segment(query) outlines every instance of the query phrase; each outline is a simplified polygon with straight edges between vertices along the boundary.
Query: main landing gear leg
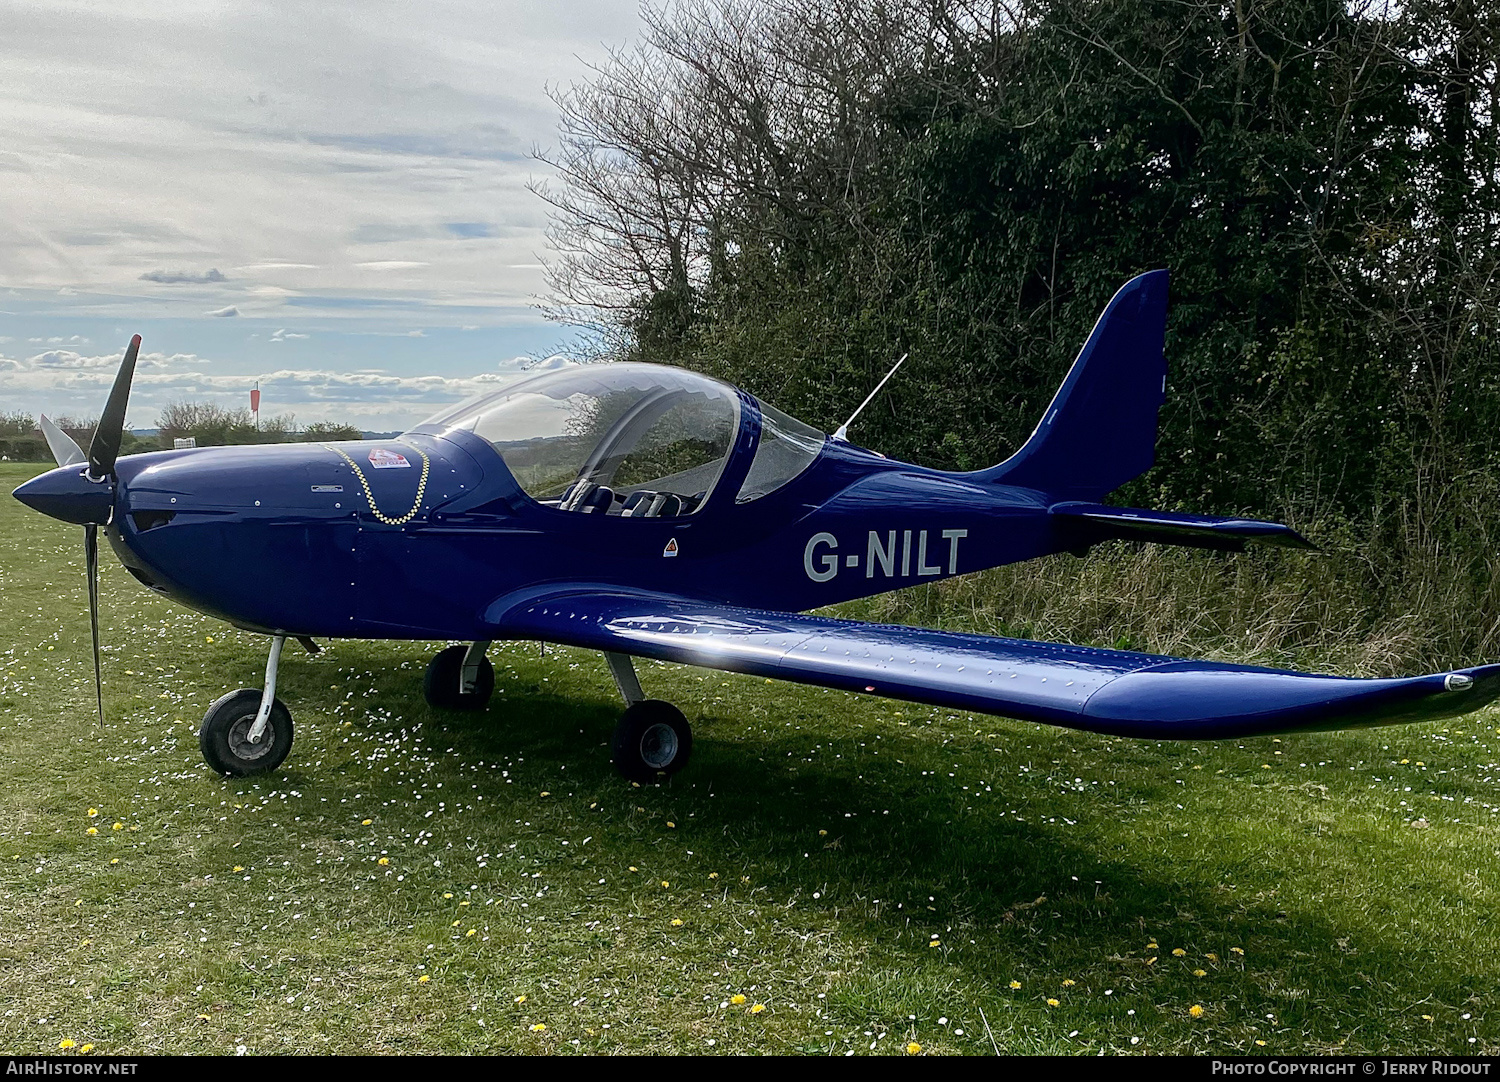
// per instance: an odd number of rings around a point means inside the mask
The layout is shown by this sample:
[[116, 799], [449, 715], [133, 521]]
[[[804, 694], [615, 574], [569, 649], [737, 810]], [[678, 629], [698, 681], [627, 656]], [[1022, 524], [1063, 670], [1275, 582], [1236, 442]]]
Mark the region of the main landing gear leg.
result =
[[605, 657], [616, 684], [627, 706], [616, 727], [612, 744], [612, 757], [617, 770], [627, 779], [642, 783], [656, 782], [681, 770], [690, 758], [692, 743], [691, 729], [681, 711], [669, 703], [644, 697], [630, 656], [606, 651]]
[[429, 705], [441, 709], [478, 711], [485, 708], [494, 692], [494, 667], [485, 654], [491, 643], [485, 640], [463, 645], [450, 646], [439, 652], [428, 665], [424, 679], [424, 695]]
[[200, 728], [200, 748], [207, 764], [222, 775], [245, 776], [269, 772], [279, 766], [289, 753], [293, 739], [292, 719], [286, 707], [275, 695], [280, 659], [286, 635], [275, 635], [272, 640], [262, 689], [242, 689], [225, 695], [210, 707]]

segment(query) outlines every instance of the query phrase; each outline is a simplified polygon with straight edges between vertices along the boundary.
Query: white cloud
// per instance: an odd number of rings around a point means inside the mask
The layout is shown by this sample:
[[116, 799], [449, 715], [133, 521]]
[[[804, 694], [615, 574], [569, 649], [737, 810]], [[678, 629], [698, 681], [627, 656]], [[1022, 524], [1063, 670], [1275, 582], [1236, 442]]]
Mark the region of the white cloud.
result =
[[205, 315], [211, 317], [236, 317], [241, 314], [236, 306], [231, 305], [223, 308], [206, 312]]
[[[539, 361], [520, 356], [500, 363], [493, 370], [459, 378], [434, 375], [398, 376], [378, 370], [343, 370], [308, 368], [284, 368], [268, 372], [233, 374], [211, 371], [212, 362], [192, 354], [143, 354], [139, 357], [131, 394], [128, 423], [135, 427], [150, 427], [164, 405], [177, 400], [208, 400], [238, 407], [253, 386], [260, 385], [263, 414], [292, 413], [302, 420], [380, 419], [382, 428], [406, 427], [444, 407], [537, 370], [556, 368], [576, 363], [559, 355]], [[121, 359], [117, 354], [87, 356], [53, 349], [23, 360], [0, 358], [0, 402], [22, 397], [47, 413], [93, 415], [102, 407]]]
[[218, 269], [212, 269], [202, 272], [155, 270], [140, 274], [140, 280], [166, 284], [199, 284], [222, 283], [229, 280]]

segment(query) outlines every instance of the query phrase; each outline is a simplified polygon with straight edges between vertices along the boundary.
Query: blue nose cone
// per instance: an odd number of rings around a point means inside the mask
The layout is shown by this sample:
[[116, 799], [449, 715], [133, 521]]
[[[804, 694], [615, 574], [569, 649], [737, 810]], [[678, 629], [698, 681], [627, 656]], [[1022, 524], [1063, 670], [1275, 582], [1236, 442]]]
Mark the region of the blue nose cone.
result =
[[106, 525], [110, 520], [116, 487], [109, 480], [93, 481], [87, 475], [87, 468], [80, 465], [57, 467], [15, 488], [14, 496], [29, 507], [59, 520], [82, 525]]

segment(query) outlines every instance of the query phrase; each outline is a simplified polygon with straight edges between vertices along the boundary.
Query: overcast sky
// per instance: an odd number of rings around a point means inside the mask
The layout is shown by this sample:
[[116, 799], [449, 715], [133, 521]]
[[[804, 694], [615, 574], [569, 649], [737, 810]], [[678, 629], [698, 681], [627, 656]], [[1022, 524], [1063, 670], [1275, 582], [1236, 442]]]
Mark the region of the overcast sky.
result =
[[527, 186], [547, 173], [531, 152], [555, 142], [556, 114], [546, 89], [588, 78], [588, 66], [630, 41], [637, 28], [635, 0], [457, 0], [266, 3], [158, 0], [0, 0], [0, 411], [97, 416], [129, 334], [145, 338], [128, 424], [150, 428], [166, 400], [195, 399], [248, 406], [248, 387], [259, 377], [265, 413], [294, 413], [298, 422], [344, 419], [367, 429], [400, 429], [516, 367], [518, 358], [568, 352], [573, 332], [544, 320], [534, 305], [543, 288], [546, 206]]

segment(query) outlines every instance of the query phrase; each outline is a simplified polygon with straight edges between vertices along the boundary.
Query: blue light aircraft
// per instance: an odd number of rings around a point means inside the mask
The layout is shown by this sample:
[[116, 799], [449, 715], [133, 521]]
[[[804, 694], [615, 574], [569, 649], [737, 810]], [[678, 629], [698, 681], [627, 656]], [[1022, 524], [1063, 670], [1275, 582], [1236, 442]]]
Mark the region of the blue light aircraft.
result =
[[693, 734], [681, 710], [643, 695], [632, 658], [661, 659], [1111, 734], [1160, 739], [1222, 738], [1424, 720], [1470, 712], [1500, 695], [1500, 664], [1403, 679], [1355, 679], [1074, 646], [852, 622], [800, 613], [834, 603], [1122, 538], [1240, 551], [1248, 541], [1308, 547], [1292, 529], [1275, 523], [1107, 506], [1098, 501], [1153, 465], [1159, 407], [1165, 395], [1166, 271], [1132, 279], [1110, 301], [1033, 434], [1006, 462], [962, 474], [899, 463], [817, 431], [734, 387], [679, 368], [625, 362], [579, 366], [532, 375], [437, 415], [394, 440], [195, 449], [117, 456], [139, 337], [131, 342], [87, 454], [49, 422], [43, 425], [59, 466], [16, 489], [17, 499], [55, 518], [83, 525], [98, 694], [97, 533], [100, 526], [123, 566], [148, 589], [271, 639], [264, 688], [233, 691], [209, 708], [199, 735], [206, 762], [224, 775], [248, 775], [276, 769], [292, 746], [292, 716], [274, 694], [283, 644], [290, 637], [315, 651], [314, 637], [457, 640], [428, 664], [424, 693], [435, 708], [483, 709], [495, 684], [486, 649], [496, 639], [540, 640], [601, 651], [627, 707], [613, 736], [613, 760], [625, 777], [650, 782], [683, 768]]

